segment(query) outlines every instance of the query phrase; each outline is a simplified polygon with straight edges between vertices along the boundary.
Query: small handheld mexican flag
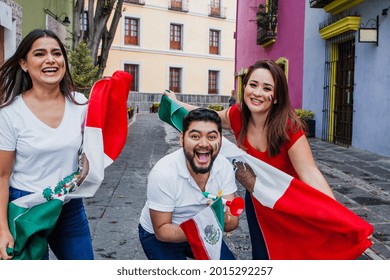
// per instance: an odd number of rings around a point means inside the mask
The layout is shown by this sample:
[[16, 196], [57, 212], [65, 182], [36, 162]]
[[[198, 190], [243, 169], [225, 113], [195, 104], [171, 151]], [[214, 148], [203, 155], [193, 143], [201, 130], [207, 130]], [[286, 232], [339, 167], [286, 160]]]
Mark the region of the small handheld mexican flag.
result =
[[44, 258], [47, 253], [47, 238], [53, 229], [61, 212], [63, 203], [72, 198], [81, 198], [92, 197], [98, 189], [104, 178], [104, 169], [110, 165], [119, 155], [125, 145], [127, 134], [127, 100], [133, 76], [124, 71], [117, 71], [109, 78], [105, 78], [96, 82], [91, 91], [84, 131], [83, 148], [79, 163], [80, 169], [69, 175], [54, 186], [50, 186], [44, 189], [42, 193], [34, 193], [15, 200], [8, 204], [8, 218], [9, 228], [14, 238], [14, 249], [7, 248], [7, 252], [13, 255], [14, 260], [20, 259], [35, 260]]
[[224, 227], [224, 207], [221, 196], [210, 205], [192, 218], [184, 222], [180, 225], [185, 234], [193, 252], [195, 259], [200, 260], [220, 260], [221, 249]]

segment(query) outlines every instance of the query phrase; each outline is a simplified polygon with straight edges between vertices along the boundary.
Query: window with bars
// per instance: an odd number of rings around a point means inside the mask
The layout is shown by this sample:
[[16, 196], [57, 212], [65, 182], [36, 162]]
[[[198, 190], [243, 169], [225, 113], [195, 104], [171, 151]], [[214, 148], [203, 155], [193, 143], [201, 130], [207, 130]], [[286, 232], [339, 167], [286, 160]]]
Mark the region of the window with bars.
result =
[[170, 49], [174, 49], [181, 50], [182, 48], [182, 25], [176, 24], [171, 24], [170, 27]]
[[169, 72], [169, 90], [171, 90], [178, 93], [181, 92], [181, 75], [182, 69], [180, 68], [170, 67]]
[[138, 92], [139, 90], [139, 65], [135, 64], [125, 64], [124, 67], [124, 71], [125, 71], [131, 74], [133, 78], [131, 85], [130, 91], [133, 91]]
[[216, 30], [210, 30], [209, 37], [209, 53], [212, 54], [219, 54], [219, 53], [220, 47], [219, 49], [220, 43], [220, 31]]
[[128, 45], [139, 45], [139, 20], [138, 18], [134, 18], [126, 17], [125, 20], [125, 32], [124, 43]]
[[208, 76], [208, 94], [218, 94], [219, 73], [219, 71], [210, 70]]

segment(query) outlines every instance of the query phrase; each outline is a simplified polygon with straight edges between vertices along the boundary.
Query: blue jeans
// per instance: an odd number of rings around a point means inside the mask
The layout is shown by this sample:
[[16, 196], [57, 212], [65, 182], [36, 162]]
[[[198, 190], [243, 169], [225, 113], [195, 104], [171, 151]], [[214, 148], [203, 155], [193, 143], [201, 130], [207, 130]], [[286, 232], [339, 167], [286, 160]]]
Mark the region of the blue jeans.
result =
[[[71, 199], [68, 203], [64, 204], [60, 215], [56, 225], [52, 232], [48, 238], [48, 242], [51, 249], [57, 258], [61, 260], [93, 260], [94, 256], [90, 231], [88, 222], [82, 199]], [[31, 193], [10, 187], [9, 202], [21, 197]], [[48, 254], [46, 258], [48, 260]]]
[[[150, 260], [186, 260], [188, 256], [188, 258], [194, 259], [194, 257], [190, 246], [188, 242], [173, 243], [169, 242], [162, 242], [157, 239], [154, 234], [147, 232], [139, 223], [138, 227], [139, 233], [139, 238], [144, 251], [146, 256]], [[222, 242], [221, 255], [220, 260], [236, 260], [233, 254], [227, 246], [223, 240]]]
[[246, 191], [245, 198], [245, 208], [250, 236], [252, 249], [252, 256], [253, 260], [267, 260], [269, 259], [263, 235], [258, 223], [253, 204], [250, 194]]

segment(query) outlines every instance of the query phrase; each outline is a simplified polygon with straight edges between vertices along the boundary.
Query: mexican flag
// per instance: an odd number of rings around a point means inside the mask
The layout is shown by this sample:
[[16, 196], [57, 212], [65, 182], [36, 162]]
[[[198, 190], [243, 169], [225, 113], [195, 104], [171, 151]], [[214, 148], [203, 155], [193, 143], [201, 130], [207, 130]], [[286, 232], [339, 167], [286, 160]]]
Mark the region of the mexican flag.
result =
[[72, 198], [81, 198], [92, 197], [98, 189], [104, 178], [104, 169], [112, 163], [119, 155], [125, 145], [127, 134], [127, 99], [133, 77], [128, 73], [123, 71], [116, 71], [112, 77], [103, 79], [96, 82], [91, 90], [86, 119], [83, 138], [83, 148], [80, 154], [79, 169], [66, 177], [54, 186], [47, 187], [40, 193], [33, 193], [10, 202], [8, 206], [8, 217], [9, 227], [15, 242], [13, 250], [6, 248], [14, 259], [29, 259], [34, 260], [44, 258], [47, 253], [47, 237], [52, 231], [61, 212], [63, 204]]
[[339, 260], [356, 259], [373, 244], [368, 238], [373, 232], [372, 226], [340, 203], [314, 188], [271, 166], [246, 153], [228, 140], [224, 138], [220, 153], [232, 161], [239, 161], [249, 164], [257, 176], [252, 199], [254, 205], [256, 216], [266, 244], [269, 258], [275, 260]]
[[190, 219], [184, 222], [180, 225], [185, 234], [193, 252], [195, 259], [200, 260], [220, 260], [222, 240], [224, 229], [224, 208], [222, 198], [219, 197], [209, 206]]
[[[227, 139], [223, 137], [220, 153], [231, 161], [243, 162], [249, 164], [257, 176], [254, 190], [252, 197], [258, 222], [263, 234], [270, 259], [300, 260], [323, 259], [356, 259], [368, 248], [373, 244], [369, 239], [374, 230], [372, 226], [340, 203], [312, 187], [300, 181], [264, 162], [248, 154]], [[169, 107], [171, 102], [166, 102], [162, 99], [159, 107]], [[165, 122], [179, 121], [176, 116], [168, 120], [160, 117]], [[174, 116], [177, 109], [172, 111]]]

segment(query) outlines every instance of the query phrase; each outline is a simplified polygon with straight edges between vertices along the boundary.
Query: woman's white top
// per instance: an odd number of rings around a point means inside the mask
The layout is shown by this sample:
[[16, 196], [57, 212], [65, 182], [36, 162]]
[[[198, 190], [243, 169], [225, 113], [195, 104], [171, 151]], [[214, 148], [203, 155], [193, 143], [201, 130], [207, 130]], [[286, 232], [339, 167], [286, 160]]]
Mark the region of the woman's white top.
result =
[[[10, 180], [10, 186], [22, 190], [32, 192], [39, 192], [43, 189], [49, 186], [55, 186], [58, 182], [78, 169], [78, 152], [81, 146], [87, 106], [74, 104], [66, 98], [64, 115], [60, 125], [56, 128], [49, 127], [37, 118], [27, 106], [21, 96], [17, 96], [14, 101], [7, 107], [0, 109], [0, 150], [9, 151], [15, 151], [15, 159]], [[84, 104], [87, 100], [84, 95], [75, 92], [75, 98], [79, 103]]]

